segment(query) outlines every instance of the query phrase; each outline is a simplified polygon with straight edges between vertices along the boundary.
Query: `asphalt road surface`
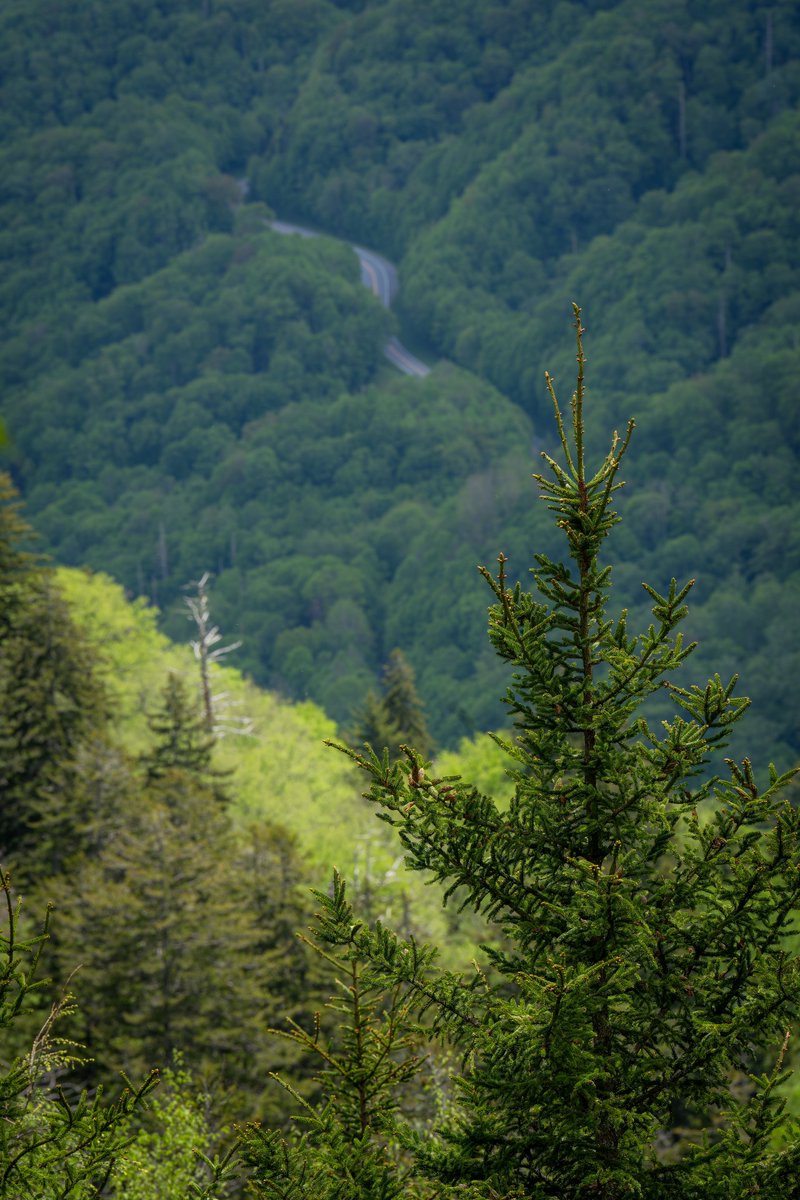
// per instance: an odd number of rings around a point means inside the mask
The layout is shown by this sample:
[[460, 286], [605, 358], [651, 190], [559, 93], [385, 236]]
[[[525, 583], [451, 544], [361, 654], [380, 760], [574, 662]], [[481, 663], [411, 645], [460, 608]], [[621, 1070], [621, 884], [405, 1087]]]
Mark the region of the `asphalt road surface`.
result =
[[[395, 266], [382, 256], [355, 244], [350, 244], [359, 259], [362, 283], [367, 286], [386, 308], [390, 308], [398, 288], [398, 278]], [[430, 373], [430, 368], [406, 349], [397, 338], [391, 337], [384, 347], [384, 355], [400, 371], [408, 375], [423, 377]], [[320, 236], [308, 228], [291, 223], [275, 220], [269, 223], [274, 232], [282, 234], [294, 234], [304, 237]]]

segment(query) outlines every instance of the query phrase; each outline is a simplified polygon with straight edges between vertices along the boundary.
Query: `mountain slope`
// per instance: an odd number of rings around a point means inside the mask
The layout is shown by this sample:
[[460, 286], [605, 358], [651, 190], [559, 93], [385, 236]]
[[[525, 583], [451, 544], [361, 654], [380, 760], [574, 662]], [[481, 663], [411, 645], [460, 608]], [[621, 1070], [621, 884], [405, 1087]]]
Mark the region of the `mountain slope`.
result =
[[[554, 439], [542, 370], [556, 374], [562, 396], [572, 385], [569, 301], [578, 299], [587, 315], [592, 444], [633, 414], [638, 422], [620, 552], [621, 602], [641, 606], [640, 580], [697, 575], [692, 630], [701, 641], [696, 673], [740, 668], [766, 754], [786, 765], [800, 751], [794, 669], [797, 644], [796, 441], [798, 261], [800, 14], [789, 1], [601, 0], [567, 3], [502, 0], [464, 7], [415, 1], [270, 4], [174, 0], [114, 0], [100, 12], [36, 0], [3, 9], [3, 105], [0, 376], [14, 472], [36, 523], [59, 560], [105, 570], [160, 604], [167, 629], [179, 628], [181, 588], [211, 568], [221, 620], [244, 644], [243, 667], [262, 683], [318, 702], [345, 721], [396, 644], [410, 657], [439, 742], [500, 722], [503, 682], [485, 648], [481, 614], [486, 602], [474, 565], [506, 550], [513, 571], [526, 571], [532, 547], [558, 553], [525, 479]], [[402, 336], [463, 369], [441, 364], [425, 382], [396, 380], [379, 358], [388, 320], [360, 287], [353, 255], [327, 240], [276, 239], [263, 225], [274, 210], [374, 246], [399, 259]], [[247, 174], [252, 202], [243, 205], [238, 179]]]

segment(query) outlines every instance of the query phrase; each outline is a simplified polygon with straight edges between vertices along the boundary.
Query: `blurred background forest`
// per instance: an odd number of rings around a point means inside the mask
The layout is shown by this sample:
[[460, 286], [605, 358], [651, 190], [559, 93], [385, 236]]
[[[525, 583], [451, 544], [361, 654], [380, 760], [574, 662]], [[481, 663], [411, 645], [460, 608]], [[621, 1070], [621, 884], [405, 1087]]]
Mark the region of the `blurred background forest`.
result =
[[[555, 437], [542, 374], [547, 365], [566, 398], [573, 384], [568, 302], [579, 300], [587, 323], [592, 427], [598, 439], [633, 414], [638, 426], [616, 556], [620, 603], [645, 613], [640, 583], [697, 576], [689, 633], [701, 643], [692, 674], [738, 670], [754, 704], [748, 734], [784, 767], [798, 755], [798, 539], [796, 486], [800, 217], [800, 13], [791, 0], [494, 0], [454, 6], [439, 0], [228, 0], [9, 0], [0, 12], [2, 408], [12, 444], [7, 460], [38, 534], [58, 562], [102, 570], [161, 608], [164, 629], [183, 638], [182, 588], [212, 570], [217, 619], [243, 642], [237, 662], [261, 685], [318, 702], [337, 722], [348, 721], [395, 646], [409, 657], [438, 744], [500, 724], [503, 684], [483, 633], [486, 597], [474, 566], [505, 550], [520, 575], [536, 549], [556, 550], [528, 476]], [[264, 223], [274, 213], [381, 250], [399, 264], [398, 314], [388, 316], [359, 284], [357, 260], [342, 242], [278, 238]], [[437, 366], [426, 381], [398, 377], [381, 357], [381, 346], [396, 321], [409, 344]]]

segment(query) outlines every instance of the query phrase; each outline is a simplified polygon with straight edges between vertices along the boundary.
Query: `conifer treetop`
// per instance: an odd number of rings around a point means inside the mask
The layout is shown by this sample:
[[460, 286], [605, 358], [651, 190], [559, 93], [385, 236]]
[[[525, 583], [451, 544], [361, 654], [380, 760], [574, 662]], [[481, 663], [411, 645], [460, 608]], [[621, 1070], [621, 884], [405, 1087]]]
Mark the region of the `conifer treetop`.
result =
[[[732, 1200], [751, 1194], [782, 1200], [800, 1175], [800, 1139], [795, 1132], [779, 1151], [775, 1130], [787, 1121], [780, 1093], [787, 1050], [800, 1013], [800, 961], [793, 949], [793, 911], [800, 900], [800, 816], [786, 796], [792, 771], [758, 785], [751, 762], [721, 759], [727, 738], [749, 703], [735, 694], [736, 678], [685, 687], [674, 676], [691, 651], [679, 632], [691, 586], [672, 581], [663, 595], [646, 583], [653, 619], [645, 631], [629, 634], [626, 611], [611, 612], [611, 568], [599, 562], [606, 539], [620, 518], [611, 506], [633, 429], [632, 421], [593, 475], [587, 468], [584, 449], [585, 363], [580, 309], [574, 306], [578, 371], [569, 436], [551, 379], [547, 379], [565, 461], [543, 456], [550, 473], [535, 478], [567, 541], [567, 563], [536, 554], [532, 592], [508, 583], [502, 554], [497, 575], [482, 571], [495, 595], [489, 618], [489, 638], [513, 671], [506, 700], [515, 728], [498, 742], [507, 750], [515, 794], [506, 810], [460, 778], [440, 778], [413, 748], [397, 763], [342, 747], [369, 775], [371, 800], [400, 836], [410, 868], [429, 872], [445, 891], [497, 923], [499, 937], [483, 949], [489, 965], [464, 978], [437, 970], [433, 950], [365, 926], [339, 931], [388, 988], [402, 982], [436, 1031], [460, 1045], [466, 1067], [456, 1084], [456, 1103], [431, 1138], [414, 1142], [417, 1166], [439, 1196], [504, 1196]], [[663, 688], [674, 702], [674, 716], [653, 729], [641, 706]]]

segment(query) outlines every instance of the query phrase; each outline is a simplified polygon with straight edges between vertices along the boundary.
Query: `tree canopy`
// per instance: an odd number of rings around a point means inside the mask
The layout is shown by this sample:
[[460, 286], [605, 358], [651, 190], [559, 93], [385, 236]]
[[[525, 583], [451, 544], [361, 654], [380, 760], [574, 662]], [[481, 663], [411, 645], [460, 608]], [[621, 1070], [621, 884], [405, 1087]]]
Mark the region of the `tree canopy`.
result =
[[[613, 427], [630, 408], [640, 416], [637, 490], [619, 540], [620, 571], [665, 583], [673, 573], [699, 578], [691, 619], [703, 667], [737, 662], [776, 760], [787, 766], [797, 753], [797, 645], [790, 632], [797, 594], [796, 440], [788, 417], [796, 390], [798, 117], [800, 24], [790, 0], [545, 2], [492, 0], [477, 7], [404, 0], [270, 4], [268, 19], [257, 3], [113, 0], [102, 11], [36, 0], [6, 5], [0, 17], [3, 99], [0, 377], [11, 467], [47, 547], [60, 561], [104, 570], [162, 607], [165, 628], [178, 635], [183, 586], [212, 569], [219, 620], [242, 641], [245, 667], [261, 683], [320, 703], [341, 723], [367, 692], [394, 646], [412, 663], [434, 736], [442, 745], [499, 723], [497, 669], [482, 646], [474, 561], [488, 557], [502, 529], [512, 573], [523, 568], [531, 541], [553, 548], [546, 520], [527, 511], [518, 481], [536, 449], [552, 446], [542, 369], [572, 295], [582, 296], [594, 363], [593, 400], [601, 422]], [[439, 364], [426, 381], [393, 379], [379, 352], [393, 321], [361, 289], [353, 253], [327, 239], [277, 238], [265, 224], [275, 212], [382, 250], [399, 261], [398, 320], [404, 337]], [[448, 602], [436, 564], [463, 572], [458, 601]], [[776, 684], [769, 667], [776, 652], [788, 663]]]

